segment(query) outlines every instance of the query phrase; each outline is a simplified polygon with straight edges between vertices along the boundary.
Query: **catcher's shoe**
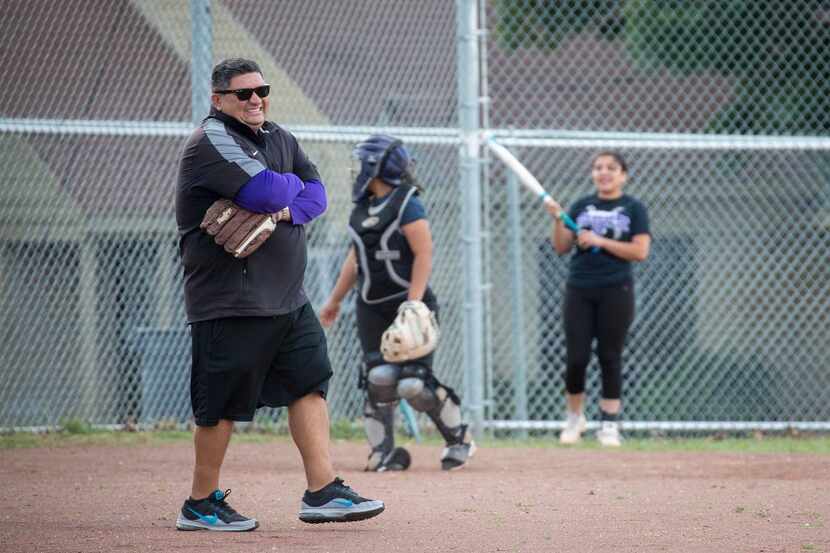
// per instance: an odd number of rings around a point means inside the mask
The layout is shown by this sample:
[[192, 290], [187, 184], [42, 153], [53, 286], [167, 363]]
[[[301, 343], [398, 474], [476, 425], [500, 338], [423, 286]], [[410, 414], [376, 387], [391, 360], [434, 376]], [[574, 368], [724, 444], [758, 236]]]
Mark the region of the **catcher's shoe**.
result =
[[583, 414], [575, 415], [568, 412], [565, 427], [560, 434], [559, 441], [563, 444], [574, 444], [580, 441], [582, 433], [585, 431], [587, 424], [587, 420]]
[[378, 515], [386, 508], [382, 501], [363, 498], [348, 486], [339, 478], [335, 478], [335, 480], [317, 492], [306, 491], [302, 499], [299, 515], [300, 521], [308, 523], [349, 522], [364, 520]]
[[469, 442], [450, 445], [443, 450], [441, 461], [441, 466], [442, 470], [456, 470], [464, 467], [476, 451], [477, 447], [474, 441], [470, 440]]
[[596, 434], [598, 440], [601, 445], [605, 447], [620, 447], [622, 440], [619, 426], [619, 422], [613, 421], [603, 421], [600, 428]]
[[370, 454], [365, 471], [371, 472], [402, 471], [408, 469], [411, 464], [411, 456], [405, 448], [397, 447], [390, 452], [385, 454], [382, 450], [373, 450]]
[[186, 499], [176, 522], [176, 529], [187, 531], [198, 530], [221, 531], [249, 531], [258, 528], [258, 521], [241, 515], [230, 506], [225, 500], [232, 490], [228, 489], [224, 492], [218, 489], [205, 499], [198, 500]]

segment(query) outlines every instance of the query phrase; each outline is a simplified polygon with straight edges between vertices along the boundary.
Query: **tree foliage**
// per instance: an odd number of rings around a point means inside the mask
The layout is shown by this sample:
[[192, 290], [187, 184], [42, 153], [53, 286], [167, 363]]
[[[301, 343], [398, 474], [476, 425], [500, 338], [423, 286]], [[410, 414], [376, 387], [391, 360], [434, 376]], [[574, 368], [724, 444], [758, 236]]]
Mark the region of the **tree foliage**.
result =
[[789, 134], [827, 134], [830, 129], [830, 0], [497, 0], [497, 32], [501, 44], [508, 49], [533, 48], [554, 49], [570, 37], [580, 33], [594, 33], [624, 45], [635, 64], [643, 70], [666, 69], [681, 75], [709, 72], [730, 77], [735, 81], [732, 102], [711, 121], [710, 130], [722, 132]]

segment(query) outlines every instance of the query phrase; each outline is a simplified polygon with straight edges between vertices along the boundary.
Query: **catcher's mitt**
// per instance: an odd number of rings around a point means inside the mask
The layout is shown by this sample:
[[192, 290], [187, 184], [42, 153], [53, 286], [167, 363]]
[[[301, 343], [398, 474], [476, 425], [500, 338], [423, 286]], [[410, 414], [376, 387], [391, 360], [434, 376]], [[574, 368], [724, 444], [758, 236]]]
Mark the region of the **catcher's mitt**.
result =
[[381, 341], [381, 352], [385, 361], [395, 363], [423, 357], [435, 350], [440, 334], [435, 314], [421, 301], [411, 300], [403, 303], [399, 306], [397, 317], [390, 327], [383, 333]]
[[260, 247], [270, 236], [275, 228], [277, 222], [291, 217], [287, 207], [275, 214], [263, 214], [251, 212], [244, 209], [227, 199], [219, 199], [207, 211], [200, 225], [209, 235], [214, 236], [215, 242], [237, 258], [244, 258], [250, 255]]

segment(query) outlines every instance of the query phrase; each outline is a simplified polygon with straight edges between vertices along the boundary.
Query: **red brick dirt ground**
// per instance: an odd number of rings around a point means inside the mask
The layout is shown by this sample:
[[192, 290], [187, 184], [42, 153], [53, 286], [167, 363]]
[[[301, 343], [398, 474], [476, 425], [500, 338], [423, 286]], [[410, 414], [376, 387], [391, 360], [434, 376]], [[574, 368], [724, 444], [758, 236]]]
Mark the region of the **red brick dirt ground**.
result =
[[305, 482], [298, 454], [288, 440], [260, 444], [232, 442], [223, 472], [222, 488], [233, 488], [229, 502], [242, 513], [260, 519], [260, 529], [245, 533], [179, 532], [174, 529], [175, 516], [189, 490], [193, 451], [189, 442], [146, 446], [99, 446], [0, 450], [0, 478], [4, 500], [0, 515], [0, 552], [76, 552], [335, 552], [339, 553], [408, 552], [830, 552], [830, 457], [819, 455], [612, 451], [586, 448], [481, 448], [468, 467], [448, 474], [439, 470], [439, 446], [411, 444], [414, 462], [408, 473], [362, 473], [366, 446], [356, 442], [335, 442], [332, 447], [338, 473], [362, 495], [385, 500], [387, 508], [379, 517], [358, 523], [309, 525], [298, 522], [297, 513]]

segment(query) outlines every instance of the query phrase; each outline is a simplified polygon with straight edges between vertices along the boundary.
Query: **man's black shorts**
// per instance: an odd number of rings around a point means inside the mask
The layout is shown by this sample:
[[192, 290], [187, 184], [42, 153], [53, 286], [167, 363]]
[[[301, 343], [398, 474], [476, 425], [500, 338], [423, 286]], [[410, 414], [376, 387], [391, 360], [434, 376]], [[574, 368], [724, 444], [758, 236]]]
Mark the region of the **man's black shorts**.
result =
[[191, 324], [192, 345], [191, 402], [196, 424], [200, 426], [214, 426], [221, 419], [240, 421], [251, 421], [257, 407], [263, 406], [276, 407], [286, 406], [313, 391], [318, 391], [325, 396], [332, 373], [325, 335], [317, 317], [309, 303], [291, 313], [270, 317], [249, 317], [227, 318], [198, 322]]

